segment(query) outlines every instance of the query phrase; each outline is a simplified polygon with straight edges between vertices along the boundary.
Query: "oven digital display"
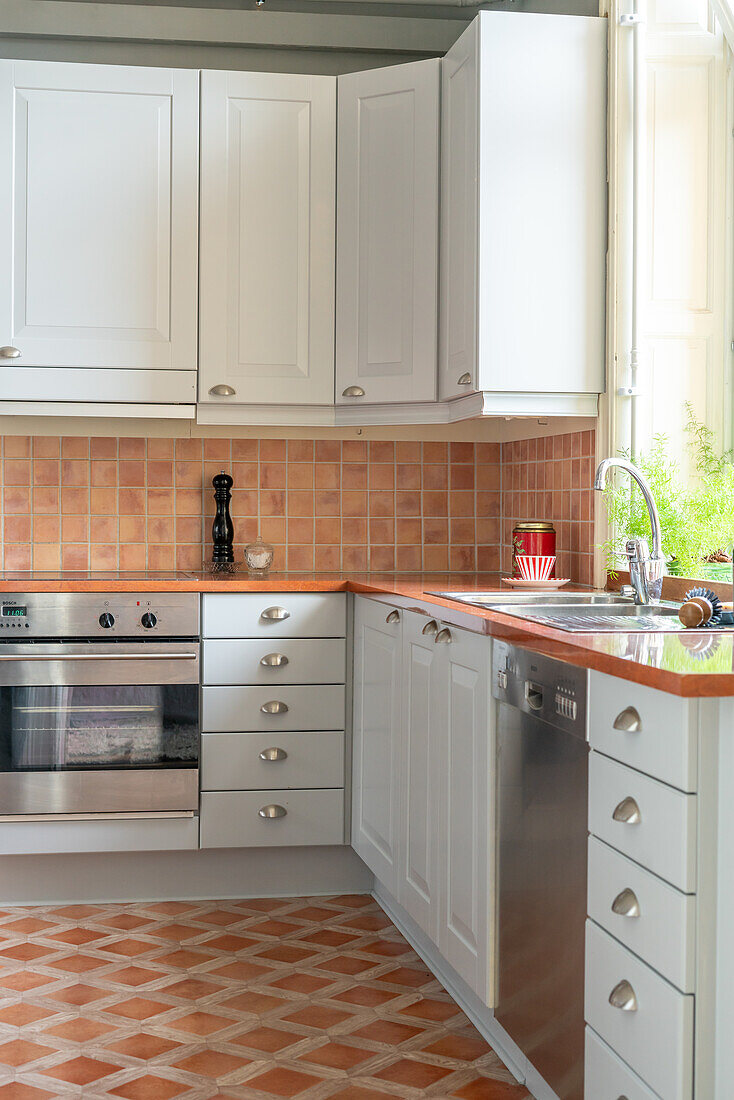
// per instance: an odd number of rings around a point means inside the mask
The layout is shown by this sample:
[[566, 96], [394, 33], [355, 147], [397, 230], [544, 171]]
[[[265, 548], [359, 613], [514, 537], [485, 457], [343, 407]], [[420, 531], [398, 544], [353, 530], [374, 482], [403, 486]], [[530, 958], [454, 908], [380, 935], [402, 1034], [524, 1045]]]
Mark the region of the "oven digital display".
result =
[[3, 617], [27, 617], [27, 606], [11, 605], [2, 604], [1, 613]]

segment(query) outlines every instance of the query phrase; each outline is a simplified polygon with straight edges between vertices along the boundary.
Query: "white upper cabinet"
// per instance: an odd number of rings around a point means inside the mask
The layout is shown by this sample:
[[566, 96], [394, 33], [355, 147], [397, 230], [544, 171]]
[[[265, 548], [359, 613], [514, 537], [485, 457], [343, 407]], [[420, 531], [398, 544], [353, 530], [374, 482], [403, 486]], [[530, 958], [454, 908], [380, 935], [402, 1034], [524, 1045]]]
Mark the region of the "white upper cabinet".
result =
[[336, 404], [427, 402], [436, 399], [440, 60], [434, 59], [340, 76], [338, 86]]
[[238, 72], [206, 72], [202, 73], [200, 316], [200, 357], [199, 400], [204, 403], [247, 404], [333, 405], [334, 398], [334, 290], [336, 77]]
[[606, 206], [606, 20], [588, 17], [493, 11], [480, 13], [442, 61], [441, 253], [439, 396], [444, 399], [481, 390], [498, 394], [497, 412], [504, 411], [510, 394], [593, 395], [604, 390]]
[[0, 400], [194, 402], [197, 361], [197, 293], [199, 74], [193, 71], [3, 60], [0, 64], [0, 341]]

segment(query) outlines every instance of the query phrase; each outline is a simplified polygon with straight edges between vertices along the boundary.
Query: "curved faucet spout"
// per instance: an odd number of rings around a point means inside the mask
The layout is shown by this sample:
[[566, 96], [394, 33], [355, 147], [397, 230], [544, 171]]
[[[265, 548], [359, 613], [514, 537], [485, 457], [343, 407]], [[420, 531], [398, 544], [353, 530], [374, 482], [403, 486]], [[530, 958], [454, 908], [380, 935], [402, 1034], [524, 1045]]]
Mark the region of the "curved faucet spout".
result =
[[646, 504], [650, 519], [652, 535], [652, 558], [657, 559], [662, 559], [662, 537], [660, 520], [656, 504], [649, 484], [643, 473], [627, 460], [619, 458], [607, 458], [600, 463], [597, 469], [593, 486], [595, 490], [600, 491], [604, 489], [608, 472], [615, 467], [625, 470], [638, 484]]

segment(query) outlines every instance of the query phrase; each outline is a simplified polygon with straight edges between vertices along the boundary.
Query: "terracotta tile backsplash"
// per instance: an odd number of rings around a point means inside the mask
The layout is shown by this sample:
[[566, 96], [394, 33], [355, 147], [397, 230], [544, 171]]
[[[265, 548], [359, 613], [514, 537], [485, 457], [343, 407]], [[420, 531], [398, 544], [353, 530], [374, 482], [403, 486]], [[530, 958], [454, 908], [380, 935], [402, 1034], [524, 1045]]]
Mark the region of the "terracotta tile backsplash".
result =
[[594, 431], [505, 443], [276, 439], [199, 439], [14, 436], [1, 437], [2, 565], [5, 570], [139, 570], [200, 569], [209, 549], [214, 506], [211, 478], [223, 468], [231, 472], [235, 483], [232, 503], [237, 561], [242, 561], [242, 547], [259, 532], [276, 547], [275, 568], [297, 570], [510, 571], [513, 525], [519, 519], [551, 519], [556, 527], [559, 555], [558, 574], [590, 584], [593, 562], [592, 490]]
[[512, 566], [512, 529], [518, 520], [542, 519], [553, 521], [556, 532], [558, 557], [556, 575], [584, 584], [593, 583], [593, 555], [595, 543], [592, 506], [595, 453], [595, 432], [591, 430], [536, 439], [527, 439], [503, 444], [501, 450], [502, 486], [502, 569], [509, 570]]
[[5, 570], [199, 569], [208, 550], [214, 506], [211, 478], [223, 468], [231, 472], [235, 483], [232, 503], [237, 559], [242, 562], [241, 548], [259, 532], [276, 547], [275, 568], [297, 570], [497, 570], [500, 564], [501, 447], [499, 443], [331, 440], [26, 437], [7, 436], [2, 439], [2, 559]]

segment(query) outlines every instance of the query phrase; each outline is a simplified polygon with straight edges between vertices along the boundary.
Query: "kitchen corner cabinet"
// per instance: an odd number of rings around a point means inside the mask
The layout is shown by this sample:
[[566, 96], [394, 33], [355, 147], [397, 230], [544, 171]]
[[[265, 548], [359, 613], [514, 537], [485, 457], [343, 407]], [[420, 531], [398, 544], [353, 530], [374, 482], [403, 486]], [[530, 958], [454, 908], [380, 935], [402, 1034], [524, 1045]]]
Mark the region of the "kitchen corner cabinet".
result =
[[433, 59], [339, 76], [338, 84], [338, 134], [336, 404], [363, 404], [436, 401], [440, 59]]
[[199, 73], [170, 69], [0, 60], [0, 346], [0, 400], [194, 404], [196, 385], [198, 189]]
[[204, 404], [251, 404], [332, 405], [334, 400], [334, 305], [336, 77], [265, 73], [203, 72], [201, 91], [201, 207], [199, 401]]
[[491, 11], [481, 12], [443, 59], [439, 359], [439, 398], [446, 400], [485, 390], [487, 411], [552, 410], [551, 395], [568, 411], [595, 413], [596, 395], [604, 390], [606, 206], [606, 19], [586, 17]]
[[355, 602], [353, 846], [385, 887], [436, 946], [453, 969], [486, 1004], [491, 1002], [490, 960], [491, 922], [490, 794], [488, 772], [492, 738], [489, 707], [490, 639], [443, 625], [423, 614], [395, 610], [382, 603], [358, 597]]

